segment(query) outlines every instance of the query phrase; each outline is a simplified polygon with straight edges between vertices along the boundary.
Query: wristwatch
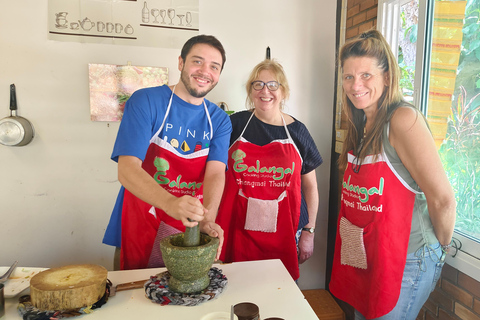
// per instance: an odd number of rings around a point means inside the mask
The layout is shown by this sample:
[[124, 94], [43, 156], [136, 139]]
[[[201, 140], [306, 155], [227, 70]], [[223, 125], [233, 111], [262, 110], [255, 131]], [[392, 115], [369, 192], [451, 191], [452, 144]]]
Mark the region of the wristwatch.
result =
[[302, 228], [302, 231], [308, 231], [308, 232], [313, 234], [315, 231], [315, 227], [307, 228], [303, 227], [305, 228]]

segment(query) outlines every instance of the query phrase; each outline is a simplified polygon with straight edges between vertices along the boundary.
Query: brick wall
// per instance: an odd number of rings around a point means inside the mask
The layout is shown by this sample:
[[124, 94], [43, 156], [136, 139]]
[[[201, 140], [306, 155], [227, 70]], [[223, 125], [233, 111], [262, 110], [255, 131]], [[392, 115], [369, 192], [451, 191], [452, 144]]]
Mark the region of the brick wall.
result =
[[363, 32], [376, 27], [376, 23], [377, 9], [378, 0], [348, 0], [347, 7], [346, 34], [346, 40], [350, 39]]
[[432, 293], [419, 314], [416, 320], [424, 320], [437, 319], [448, 320], [452, 319], [473, 320], [480, 320], [480, 282], [475, 280], [447, 264], [443, 268], [441, 278], [437, 284], [436, 289]]
[[[445, 263], [441, 278], [438, 283], [436, 289], [432, 293], [419, 314], [416, 320], [431, 320], [435, 319], [448, 320], [480, 320], [480, 282], [475, 280]], [[346, 40], [372, 28], [376, 28], [376, 21], [378, 0], [347, 0]], [[347, 320], [354, 319], [353, 310], [348, 304], [337, 300], [342, 308], [345, 312]], [[342, 128], [344, 128], [344, 120], [342, 115]]]
[[[445, 264], [440, 278], [435, 289], [431, 294], [415, 320], [432, 320], [436, 319], [445, 320], [480, 320], [480, 282], [468, 276], [447, 264]], [[344, 310], [347, 320], [354, 320], [354, 315], [353, 308], [345, 302], [336, 299], [340, 307]]]

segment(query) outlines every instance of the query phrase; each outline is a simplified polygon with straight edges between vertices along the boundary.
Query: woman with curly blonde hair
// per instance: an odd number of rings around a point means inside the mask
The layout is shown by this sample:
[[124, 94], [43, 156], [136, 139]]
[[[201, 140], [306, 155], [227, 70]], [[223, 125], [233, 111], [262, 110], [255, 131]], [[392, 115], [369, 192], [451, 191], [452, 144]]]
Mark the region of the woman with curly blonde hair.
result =
[[[220, 260], [227, 262], [274, 259], [280, 259], [295, 281], [299, 276], [299, 264], [307, 260], [313, 254], [314, 240], [314, 232], [318, 207], [318, 194], [315, 170], [323, 161], [305, 125], [282, 110], [290, 92], [288, 82], [283, 68], [277, 61], [268, 59], [261, 62], [254, 67], [246, 84], [247, 97], [246, 101], [247, 111], [238, 112], [231, 115], [232, 129], [225, 189], [216, 222], [224, 229], [225, 242]], [[296, 237], [297, 233], [299, 238], [297, 253]]]

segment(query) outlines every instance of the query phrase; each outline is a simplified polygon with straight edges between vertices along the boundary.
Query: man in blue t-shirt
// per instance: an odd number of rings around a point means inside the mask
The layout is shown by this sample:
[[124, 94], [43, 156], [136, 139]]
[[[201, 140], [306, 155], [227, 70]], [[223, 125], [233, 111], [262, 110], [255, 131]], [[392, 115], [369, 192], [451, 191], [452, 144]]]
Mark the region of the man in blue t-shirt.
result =
[[146, 268], [149, 260], [157, 230], [162, 222], [172, 228], [183, 231], [185, 227], [191, 227], [199, 224], [201, 231], [220, 239], [219, 254], [223, 240], [223, 231], [215, 222], [218, 206], [223, 192], [228, 149], [231, 130], [231, 124], [225, 112], [204, 98], [217, 84], [226, 59], [223, 47], [214, 36], [200, 35], [186, 41], [179, 58], [180, 81], [176, 85], [142, 89], [135, 92], [127, 102], [111, 158], [118, 163], [118, 177], [122, 185], [104, 237], [103, 242], [121, 248], [120, 269]]

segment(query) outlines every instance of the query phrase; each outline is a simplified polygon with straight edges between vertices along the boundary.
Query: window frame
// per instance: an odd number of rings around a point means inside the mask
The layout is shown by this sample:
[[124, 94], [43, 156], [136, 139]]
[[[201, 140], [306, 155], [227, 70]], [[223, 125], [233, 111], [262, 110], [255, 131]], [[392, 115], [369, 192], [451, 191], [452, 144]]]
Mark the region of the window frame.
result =
[[[422, 72], [415, 72], [414, 83], [413, 103], [425, 114], [427, 114], [429, 85], [430, 61], [432, 38], [432, 28], [426, 27], [433, 24], [435, 0], [420, 0], [419, 5], [418, 30], [415, 70], [422, 70]], [[480, 281], [480, 242], [461, 232], [455, 230], [453, 237], [456, 245], [459, 247], [453, 255], [448, 255], [446, 259], [446, 263], [478, 281]], [[394, 54], [398, 59], [398, 37], [400, 18], [400, 7], [412, 0], [379, 0], [377, 10], [377, 29], [383, 34], [390, 45]], [[396, 26], [392, 25], [394, 22]]]
[[[398, 39], [397, 35], [400, 29], [399, 25], [400, 21], [400, 7], [413, 0], [378, 0], [377, 24], [377, 28], [384, 36], [389, 44], [394, 55], [398, 60]], [[415, 65], [415, 70], [421, 70], [428, 69], [428, 72], [415, 72], [414, 83], [413, 104], [418, 107], [425, 115], [427, 111], [425, 106], [427, 106], [430, 62], [429, 60], [430, 52], [425, 50], [417, 50]], [[433, 12], [429, 0], [425, 1], [419, 1], [419, 16], [417, 34], [417, 48], [429, 48], [425, 43], [431, 43], [431, 35], [427, 32], [426, 27], [427, 23], [426, 19], [429, 15], [426, 12]]]

